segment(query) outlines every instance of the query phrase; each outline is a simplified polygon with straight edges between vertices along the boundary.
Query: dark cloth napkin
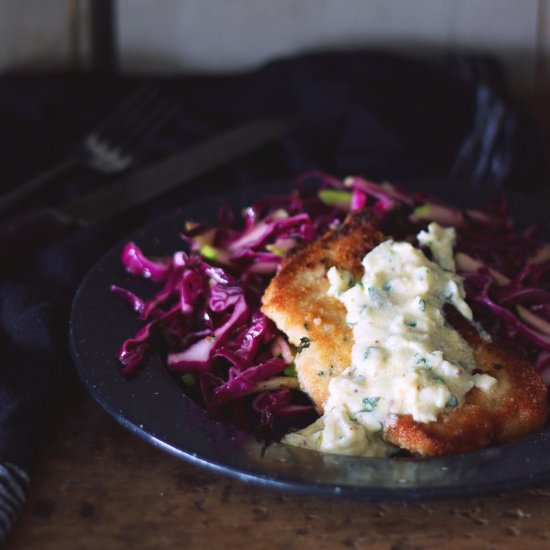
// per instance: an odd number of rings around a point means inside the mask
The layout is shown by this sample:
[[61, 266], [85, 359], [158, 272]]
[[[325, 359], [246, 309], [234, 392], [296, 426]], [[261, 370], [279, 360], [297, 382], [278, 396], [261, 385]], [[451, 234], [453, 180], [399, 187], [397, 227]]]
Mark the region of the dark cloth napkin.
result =
[[[108, 223], [83, 229], [33, 255], [0, 259], [0, 337], [3, 361], [0, 370], [0, 465], [0, 537], [5, 537], [24, 500], [23, 489], [47, 439], [63, 414], [63, 399], [77, 384], [66, 343], [70, 303], [80, 280], [102, 253], [133, 229], [184, 202], [212, 193], [292, 177], [309, 168], [339, 175], [360, 174], [372, 179], [446, 178], [452, 176], [476, 185], [528, 190], [543, 181], [545, 170], [539, 139], [531, 121], [509, 98], [500, 66], [484, 57], [450, 57], [419, 60], [372, 52], [343, 52], [317, 54], [274, 62], [254, 72], [228, 76], [151, 79], [165, 94], [176, 98], [182, 107], [153, 143], [142, 151], [137, 168], [232, 126], [265, 115], [292, 115], [292, 127], [283, 139], [171, 193]], [[143, 82], [143, 78], [56, 74], [26, 76], [7, 74], [0, 77], [0, 159], [2, 191], [10, 189], [69, 154], [76, 141]], [[85, 169], [74, 171], [24, 206], [55, 205], [84, 194], [98, 184], [98, 177]]]

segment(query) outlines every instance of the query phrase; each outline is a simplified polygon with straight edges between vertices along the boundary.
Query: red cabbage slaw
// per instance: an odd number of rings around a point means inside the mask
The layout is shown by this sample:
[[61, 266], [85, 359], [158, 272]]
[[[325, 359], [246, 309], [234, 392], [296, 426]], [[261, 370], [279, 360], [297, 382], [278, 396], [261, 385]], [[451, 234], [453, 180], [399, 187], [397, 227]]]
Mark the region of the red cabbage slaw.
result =
[[[457, 269], [464, 278], [468, 302], [474, 310], [476, 320], [491, 334], [509, 342], [535, 366], [546, 382], [550, 385], [550, 246], [538, 237], [535, 226], [518, 232], [503, 200], [480, 209], [462, 211], [424, 194], [408, 192], [394, 184], [372, 182], [360, 177], [351, 177], [342, 181], [322, 173], [310, 172], [299, 177], [294, 192], [257, 201], [237, 216], [227, 207], [222, 207], [215, 223], [188, 222], [182, 232], [182, 248], [168, 257], [153, 259], [146, 257], [137, 245], [130, 241], [121, 254], [122, 263], [129, 273], [151, 280], [160, 286], [152, 299], [144, 300], [126, 289], [114, 286], [111, 291], [128, 302], [143, 322], [141, 329], [122, 344], [119, 356], [123, 374], [131, 373], [153, 352], [164, 354], [166, 365], [215, 417], [231, 418], [241, 425], [248, 424], [251, 410], [263, 426], [270, 428], [278, 418], [294, 419], [313, 412], [313, 406], [301, 398], [293, 364], [294, 351], [283, 335], [260, 310], [261, 296], [287, 252], [314, 239], [341, 222], [350, 211], [367, 208], [379, 219], [383, 231], [397, 239], [411, 239], [431, 221], [457, 228]], [[315, 188], [305, 185], [315, 179]]]

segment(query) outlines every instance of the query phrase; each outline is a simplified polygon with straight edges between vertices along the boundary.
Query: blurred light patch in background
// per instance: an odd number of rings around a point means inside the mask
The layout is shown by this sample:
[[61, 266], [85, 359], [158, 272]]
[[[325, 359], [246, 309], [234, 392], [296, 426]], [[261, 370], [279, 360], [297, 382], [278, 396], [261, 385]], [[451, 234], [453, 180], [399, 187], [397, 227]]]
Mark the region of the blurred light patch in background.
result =
[[[228, 72], [253, 68], [277, 57], [318, 50], [369, 47], [422, 52], [434, 49], [438, 51], [485, 51], [496, 55], [506, 66], [514, 87], [529, 88], [550, 84], [550, 0], [262, 0], [99, 0], [104, 4], [112, 3], [116, 55], [118, 66], [122, 71], [155, 74]], [[0, 70], [15, 68], [39, 69], [55, 67], [87, 68], [94, 64], [94, 41], [103, 40], [101, 30], [93, 25], [92, 0], [0, 0]]]

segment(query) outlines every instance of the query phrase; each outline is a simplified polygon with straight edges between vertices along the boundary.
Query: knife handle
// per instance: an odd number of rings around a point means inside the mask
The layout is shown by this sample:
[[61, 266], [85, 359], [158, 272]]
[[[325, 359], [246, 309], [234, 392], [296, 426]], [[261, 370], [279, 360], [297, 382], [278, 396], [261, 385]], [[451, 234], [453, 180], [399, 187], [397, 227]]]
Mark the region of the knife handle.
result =
[[66, 235], [79, 225], [74, 220], [51, 208], [39, 208], [27, 212], [17, 217], [8, 220], [0, 224], [0, 256], [2, 262], [6, 262], [10, 258], [14, 258], [32, 253]]

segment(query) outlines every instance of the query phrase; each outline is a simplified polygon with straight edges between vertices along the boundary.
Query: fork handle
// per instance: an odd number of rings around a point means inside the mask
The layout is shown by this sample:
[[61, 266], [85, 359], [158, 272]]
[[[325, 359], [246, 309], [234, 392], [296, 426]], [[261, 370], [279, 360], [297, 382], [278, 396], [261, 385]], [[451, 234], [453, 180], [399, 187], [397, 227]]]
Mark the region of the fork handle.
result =
[[78, 161], [72, 157], [63, 161], [36, 177], [29, 180], [10, 191], [0, 196], [0, 215], [4, 214], [11, 208], [15, 207], [25, 200], [33, 195], [44, 187], [51, 180], [68, 170], [78, 165]]

